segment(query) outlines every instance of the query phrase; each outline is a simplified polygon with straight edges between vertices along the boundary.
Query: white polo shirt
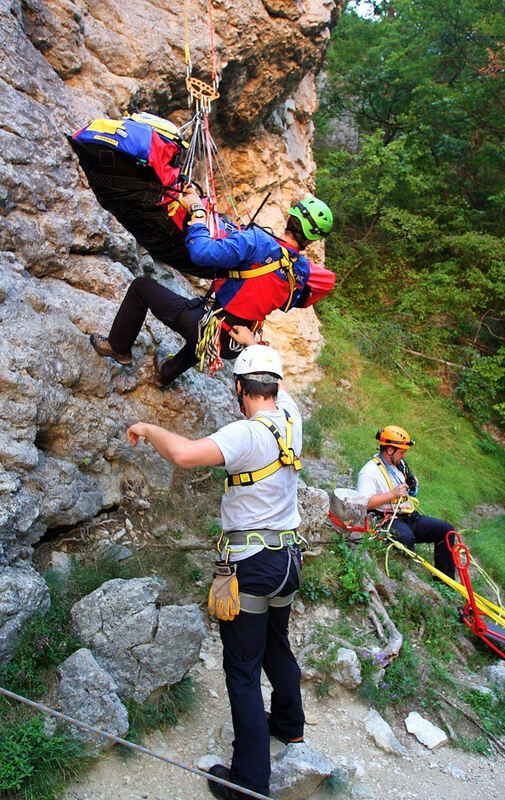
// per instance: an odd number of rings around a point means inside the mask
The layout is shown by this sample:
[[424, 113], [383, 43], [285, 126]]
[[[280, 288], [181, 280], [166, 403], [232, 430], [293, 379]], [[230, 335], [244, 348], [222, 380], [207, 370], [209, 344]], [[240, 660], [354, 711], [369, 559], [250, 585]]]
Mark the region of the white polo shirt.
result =
[[[297, 494], [298, 474], [292, 466], [284, 466], [269, 476], [248, 486], [230, 486], [221, 503], [221, 520], [223, 531], [264, 529], [274, 531], [293, 530], [301, 523], [297, 505]], [[225, 467], [230, 474], [250, 472], [263, 468], [278, 458], [279, 450], [276, 439], [266, 425], [252, 419], [240, 420], [225, 426], [209, 437], [215, 442], [223, 454]], [[285, 390], [279, 389], [276, 409], [257, 412], [272, 422], [286, 443], [287, 422], [283, 408], [287, 410], [293, 422], [291, 445], [296, 455], [300, 455], [302, 443], [302, 420], [295, 402]], [[248, 557], [261, 550], [262, 545], [253, 545], [245, 551], [243, 546], [235, 548], [238, 558]]]
[[[391, 489], [382, 471], [372, 458], [364, 466], [359, 473], [357, 483], [357, 492], [368, 499], [373, 496], [379, 494], [384, 494], [392, 490]], [[393, 487], [405, 483], [405, 475], [398, 468], [393, 465], [382, 463], [387, 472]], [[412, 510], [412, 502], [408, 499], [400, 505], [399, 513], [410, 513]], [[373, 510], [385, 512], [393, 510], [396, 505], [389, 502], [382, 505]], [[379, 458], [379, 454], [376, 454], [375, 458]]]

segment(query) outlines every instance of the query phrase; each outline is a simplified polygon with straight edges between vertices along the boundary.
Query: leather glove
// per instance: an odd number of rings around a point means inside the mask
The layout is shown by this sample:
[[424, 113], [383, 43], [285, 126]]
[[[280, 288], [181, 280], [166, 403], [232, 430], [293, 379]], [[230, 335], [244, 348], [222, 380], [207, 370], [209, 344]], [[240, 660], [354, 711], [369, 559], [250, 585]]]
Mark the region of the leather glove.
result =
[[190, 211], [194, 207], [203, 208], [202, 200], [194, 191], [190, 190], [187, 192], [181, 193], [178, 198], [180, 204], [186, 211]]
[[210, 614], [224, 621], [231, 621], [239, 613], [240, 609], [239, 589], [235, 564], [227, 564], [220, 562], [216, 562], [216, 571], [214, 574], [214, 580], [209, 593], [208, 602], [208, 609]]

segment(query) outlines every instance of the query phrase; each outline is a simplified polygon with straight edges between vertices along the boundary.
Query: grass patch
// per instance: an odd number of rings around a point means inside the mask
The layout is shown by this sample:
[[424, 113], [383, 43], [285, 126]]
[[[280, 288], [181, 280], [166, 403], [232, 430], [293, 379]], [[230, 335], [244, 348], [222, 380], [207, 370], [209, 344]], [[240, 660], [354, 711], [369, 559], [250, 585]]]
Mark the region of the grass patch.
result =
[[[201, 706], [202, 700], [193, 681], [190, 677], [185, 677], [178, 683], [165, 688], [158, 694], [157, 698], [149, 703], [140, 704], [130, 698], [125, 702], [128, 712], [130, 726], [128, 734], [128, 739], [133, 742], [140, 742], [144, 734], [151, 730], [177, 725], [180, 716], [195, 710]], [[131, 752], [123, 746], [124, 751]]]
[[[408, 453], [408, 461], [420, 481], [421, 512], [450, 520], [456, 526], [478, 503], [503, 503], [505, 496], [505, 450], [485, 433], [479, 430], [439, 393], [423, 386], [417, 375], [412, 376], [408, 370], [393, 369], [390, 361], [384, 359], [377, 363], [366, 357], [356, 344], [360, 339], [360, 326], [326, 300], [318, 303], [326, 345], [320, 358], [327, 377], [317, 385], [316, 398], [320, 405], [313, 413], [311, 424], [323, 428], [325, 436], [339, 443], [339, 459], [353, 470], [355, 480], [360, 467], [376, 452], [374, 437], [377, 429], [387, 424], [396, 423], [406, 428], [418, 444]], [[351, 382], [352, 390], [344, 392], [335, 391], [342, 376]]]
[[86, 756], [83, 745], [62, 731], [58, 731], [50, 737], [44, 733], [44, 717], [17, 710], [13, 715], [5, 703], [0, 703], [1, 716], [0, 723], [0, 798], [7, 800], [52, 800], [60, 796], [67, 782], [82, 773], [92, 763], [92, 759]]
[[363, 585], [366, 572], [366, 566], [361, 554], [365, 546], [364, 541], [355, 551], [343, 540], [338, 540], [335, 536], [335, 543], [329, 546], [324, 559], [314, 559], [304, 566], [303, 575], [303, 580], [300, 590], [301, 598], [309, 603], [316, 604], [322, 601], [330, 600], [336, 605], [346, 607], [368, 603], [368, 594], [364, 589]]
[[[484, 565], [492, 578], [499, 583], [501, 587], [505, 587], [505, 562], [503, 558], [503, 543], [505, 539], [505, 516], [501, 516], [494, 519], [483, 519], [478, 530], [466, 531], [462, 534], [463, 541], [469, 546], [471, 554], [475, 556], [480, 564]], [[505, 601], [505, 597], [502, 595], [502, 602]]]

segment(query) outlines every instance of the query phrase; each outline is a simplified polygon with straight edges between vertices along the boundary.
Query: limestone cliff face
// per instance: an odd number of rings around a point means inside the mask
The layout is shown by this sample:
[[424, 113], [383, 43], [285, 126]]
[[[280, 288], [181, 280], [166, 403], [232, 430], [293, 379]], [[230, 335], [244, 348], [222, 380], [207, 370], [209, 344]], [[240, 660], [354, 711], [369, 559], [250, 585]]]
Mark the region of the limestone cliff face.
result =
[[[153, 348], [162, 341], [173, 350], [178, 338], [150, 317], [134, 349], [134, 365], [123, 369], [97, 357], [88, 344], [88, 334], [94, 330], [107, 331], [131, 277], [142, 272], [141, 255], [133, 238], [99, 206], [79, 169], [65, 137], [96, 116], [117, 116], [136, 107], [182, 122], [189, 118], [185, 85], [183, 0], [128, 0], [3, 0], [0, 13], [0, 94], [3, 112], [0, 121], [0, 319], [3, 333], [0, 348], [0, 566], [24, 557], [48, 527], [70, 525], [120, 501], [123, 482], [139, 470], [152, 486], [170, 485], [171, 467], [144, 450], [126, 445], [125, 427], [140, 417], [195, 436], [236, 416], [227, 367], [215, 380], [190, 371], [169, 391], [162, 393], [151, 384]], [[216, 62], [221, 75], [220, 96], [212, 111], [213, 134], [237, 185], [253, 209], [269, 190], [272, 198], [258, 220], [280, 232], [282, 218], [293, 199], [313, 189], [314, 165], [311, 152], [312, 116], [315, 106], [315, 76], [323, 61], [328, 36], [340, 9], [337, 0], [213, 0]], [[188, 26], [194, 75], [208, 80], [211, 62], [206, 0], [190, 0]], [[309, 310], [303, 324], [312, 326], [311, 345], [302, 358], [306, 373], [318, 346], [319, 335]], [[168, 268], [163, 279], [177, 290], [191, 295], [194, 287]], [[305, 380], [299, 363], [295, 366], [297, 386]], [[268, 337], [277, 344], [278, 321]]]

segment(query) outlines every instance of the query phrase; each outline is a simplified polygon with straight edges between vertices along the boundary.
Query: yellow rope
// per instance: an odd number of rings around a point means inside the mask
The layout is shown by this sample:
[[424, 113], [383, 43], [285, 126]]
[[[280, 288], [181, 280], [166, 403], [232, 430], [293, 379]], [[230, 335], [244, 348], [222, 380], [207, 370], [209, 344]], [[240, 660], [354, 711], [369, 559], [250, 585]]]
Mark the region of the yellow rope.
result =
[[[391, 542], [387, 551], [387, 557], [392, 546], [409, 556], [414, 560], [421, 564], [433, 574], [444, 582], [449, 586], [460, 594], [467, 600], [469, 600], [468, 590], [465, 587], [436, 568], [417, 553], [410, 550], [404, 545], [393, 538], [389, 532], [384, 535]], [[495, 604], [475, 592], [473, 593], [477, 608], [484, 613], [499, 625], [505, 626], [505, 609]], [[386, 566], [386, 571], [389, 578], [389, 573]]]

